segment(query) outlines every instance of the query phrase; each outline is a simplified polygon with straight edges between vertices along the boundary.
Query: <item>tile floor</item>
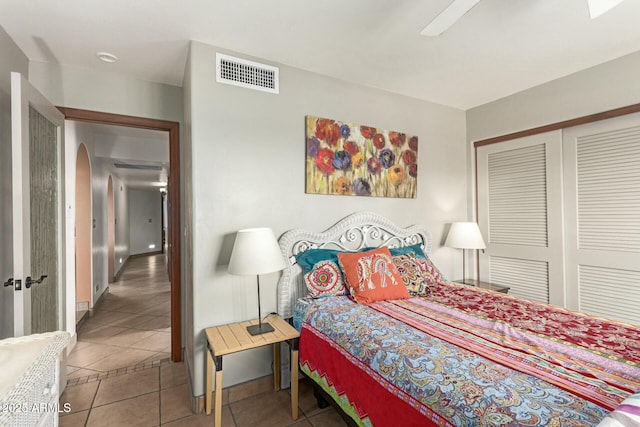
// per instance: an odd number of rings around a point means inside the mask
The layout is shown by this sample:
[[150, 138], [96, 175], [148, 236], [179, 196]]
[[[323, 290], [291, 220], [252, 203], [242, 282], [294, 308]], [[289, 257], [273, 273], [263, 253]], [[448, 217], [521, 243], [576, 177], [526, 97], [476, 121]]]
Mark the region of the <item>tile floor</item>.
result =
[[[68, 378], [67, 387], [60, 400], [61, 404], [69, 403], [72, 411], [61, 415], [59, 426], [209, 426], [213, 424], [213, 416], [192, 415], [190, 393], [184, 364], [170, 362], [170, 289], [163, 254], [131, 259], [119, 281], [111, 284], [109, 292], [91, 317], [82, 323], [78, 331], [78, 343], [68, 359]], [[268, 376], [257, 380], [223, 389], [223, 427], [284, 426], [342, 426], [346, 425], [334, 408], [318, 409], [310, 386], [302, 379], [299, 396], [300, 418], [294, 422], [290, 414], [290, 397], [288, 389], [278, 392], [273, 391], [272, 377]]]

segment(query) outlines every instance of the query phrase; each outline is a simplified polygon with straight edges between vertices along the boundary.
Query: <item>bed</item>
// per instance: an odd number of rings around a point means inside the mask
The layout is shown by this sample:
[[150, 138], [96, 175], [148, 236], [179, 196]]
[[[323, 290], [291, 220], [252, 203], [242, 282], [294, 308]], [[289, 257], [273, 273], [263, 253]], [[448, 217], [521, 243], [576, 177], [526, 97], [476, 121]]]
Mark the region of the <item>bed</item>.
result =
[[640, 426], [640, 327], [590, 316], [553, 306], [521, 300], [511, 296], [446, 281], [429, 258], [432, 243], [430, 233], [421, 226], [400, 227], [376, 213], [364, 212], [349, 215], [325, 231], [291, 230], [280, 236], [280, 247], [289, 262], [278, 284], [278, 313], [290, 319], [301, 332], [299, 347], [300, 370], [324, 396], [329, 396], [351, 425], [400, 426]]

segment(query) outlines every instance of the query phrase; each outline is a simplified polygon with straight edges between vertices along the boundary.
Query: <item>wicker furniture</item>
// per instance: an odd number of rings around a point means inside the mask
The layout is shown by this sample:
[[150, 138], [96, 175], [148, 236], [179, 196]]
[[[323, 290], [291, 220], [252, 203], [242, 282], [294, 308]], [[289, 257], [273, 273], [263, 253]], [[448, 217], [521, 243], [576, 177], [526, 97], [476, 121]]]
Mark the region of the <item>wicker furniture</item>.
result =
[[0, 426], [58, 426], [59, 412], [66, 410], [59, 406], [60, 384], [60, 355], [70, 341], [70, 335], [65, 332], [52, 332], [48, 333], [37, 334], [16, 338], [10, 338], [0, 341], [0, 403]]

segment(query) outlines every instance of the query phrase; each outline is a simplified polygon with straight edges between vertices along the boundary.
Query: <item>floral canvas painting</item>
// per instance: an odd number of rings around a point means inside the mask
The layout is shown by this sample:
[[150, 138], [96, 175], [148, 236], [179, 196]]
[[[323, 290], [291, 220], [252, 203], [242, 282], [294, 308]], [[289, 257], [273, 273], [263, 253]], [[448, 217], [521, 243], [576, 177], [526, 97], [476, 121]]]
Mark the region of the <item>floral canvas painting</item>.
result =
[[306, 192], [312, 194], [348, 195], [403, 198], [415, 198], [417, 193], [417, 166], [418, 138], [401, 132], [384, 130], [373, 127], [340, 122], [336, 120], [306, 116]]

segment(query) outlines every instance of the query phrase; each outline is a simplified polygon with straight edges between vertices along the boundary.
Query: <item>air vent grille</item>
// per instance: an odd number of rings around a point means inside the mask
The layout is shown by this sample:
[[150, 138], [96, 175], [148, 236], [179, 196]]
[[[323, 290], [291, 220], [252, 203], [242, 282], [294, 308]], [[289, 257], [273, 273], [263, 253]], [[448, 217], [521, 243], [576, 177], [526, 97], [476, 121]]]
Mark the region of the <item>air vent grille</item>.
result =
[[279, 68], [218, 53], [216, 55], [216, 82], [278, 94], [279, 92]]
[[161, 171], [163, 167], [156, 165], [152, 165], [132, 164], [114, 163], [114, 167], [121, 169], [125, 169], [146, 170]]

